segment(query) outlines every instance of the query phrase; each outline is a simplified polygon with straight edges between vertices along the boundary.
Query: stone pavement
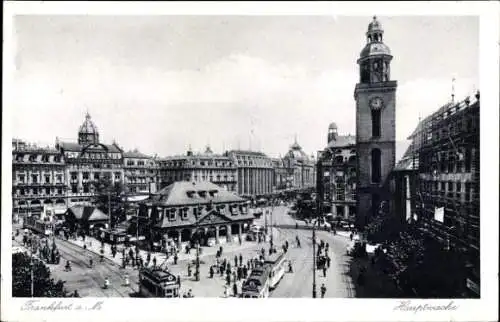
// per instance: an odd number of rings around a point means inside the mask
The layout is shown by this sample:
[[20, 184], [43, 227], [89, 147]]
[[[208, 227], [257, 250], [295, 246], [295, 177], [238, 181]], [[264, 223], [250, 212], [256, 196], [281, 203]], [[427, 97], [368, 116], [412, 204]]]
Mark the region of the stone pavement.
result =
[[[152, 259], [156, 256], [157, 264], [167, 268], [171, 273], [181, 278], [181, 294], [186, 293], [190, 288], [195, 297], [224, 297], [225, 274], [222, 278], [219, 274], [215, 274], [213, 279], [209, 277], [209, 269], [211, 265], [215, 264], [215, 256], [218, 249], [219, 245], [208, 247], [202, 247], [202, 251], [200, 255], [200, 281], [195, 281], [194, 276], [195, 268], [192, 264], [192, 274], [188, 277], [187, 263], [193, 263], [196, 258], [196, 251], [192, 249], [189, 255], [184, 252], [178, 252], [178, 264], [174, 266], [172, 255], [165, 261], [166, 255], [163, 253], [152, 252], [150, 265], [152, 265]], [[241, 254], [243, 258], [243, 264], [246, 264], [247, 260], [258, 257], [262, 248], [268, 250], [269, 244], [264, 242], [260, 243], [247, 241], [243, 241], [241, 246], [238, 242], [223, 245], [223, 254], [221, 259], [226, 258], [234, 268], [234, 257]], [[101, 242], [92, 237], [85, 237], [85, 244], [81, 238], [67, 240], [73, 244], [83, 248], [86, 243], [86, 249], [94, 253], [96, 257], [94, 261], [98, 266], [98, 259], [100, 255]], [[104, 243], [104, 256], [118, 266], [122, 265], [122, 252], [123, 246], [120, 246], [114, 259], [111, 254], [111, 249], [109, 244]], [[130, 265], [126, 269], [130, 272], [131, 283], [138, 279], [138, 275]], [[278, 247], [280, 239], [280, 234], [276, 228], [273, 232], [273, 237]], [[147, 252], [140, 250], [140, 255], [143, 259], [145, 264], [146, 260]], [[239, 293], [241, 290], [241, 285], [242, 281], [237, 282]], [[233, 283], [231, 280], [230, 291], [232, 295]], [[128, 255], [128, 248], [125, 253]]]

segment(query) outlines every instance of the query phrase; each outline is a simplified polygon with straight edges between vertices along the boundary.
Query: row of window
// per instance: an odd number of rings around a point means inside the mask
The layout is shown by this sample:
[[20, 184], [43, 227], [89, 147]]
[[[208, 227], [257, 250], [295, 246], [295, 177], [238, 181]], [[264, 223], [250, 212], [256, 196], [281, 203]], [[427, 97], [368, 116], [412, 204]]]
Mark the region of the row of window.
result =
[[470, 182], [465, 182], [467, 183], [448, 181], [449, 182], [426, 181], [422, 181], [420, 185], [421, 191], [429, 192], [433, 195], [439, 195], [443, 197], [454, 198], [462, 200], [462, 196], [464, 202], [468, 202], [472, 201], [473, 195], [475, 189], [474, 185]]
[[[74, 181], [78, 181], [78, 172], [70, 172], [70, 177], [72, 182]], [[90, 178], [90, 172], [82, 172], [82, 179], [85, 180], [89, 180]], [[121, 172], [115, 172], [114, 175], [115, 180], [120, 180], [121, 178]], [[101, 174], [99, 173], [94, 173], [93, 178], [94, 180], [98, 180], [101, 178]], [[111, 175], [110, 173], [104, 173], [103, 177], [106, 178], [106, 177], [109, 179]]]
[[[31, 177], [31, 182], [28, 182], [28, 178], [25, 174], [20, 174], [17, 179], [17, 183], [19, 184], [30, 183], [34, 184], [43, 183], [48, 183], [48, 184], [52, 183], [51, 176], [49, 175], [44, 175], [43, 177], [45, 180], [43, 182], [38, 180], [40, 175], [36, 174], [32, 174]], [[61, 175], [57, 175], [55, 176], [56, 182], [54, 183], [63, 183], [63, 176]]]
[[247, 205], [208, 205], [206, 206], [193, 207], [189, 208], [188, 207], [178, 208], [167, 208], [160, 212], [161, 219], [166, 218], [170, 221], [175, 221], [178, 217], [182, 220], [187, 220], [190, 212], [196, 217], [202, 215], [203, 210], [208, 211], [212, 210], [214, 208], [222, 214], [238, 215], [239, 213], [246, 214], [248, 210]]
[[55, 188], [57, 189], [49, 188], [29, 188], [23, 189], [25, 188], [21, 188], [16, 190], [17, 194], [17, 195], [21, 196], [40, 195], [62, 195], [63, 193], [63, 189], [61, 188]]
[[460, 149], [458, 153], [456, 151], [440, 152], [436, 154], [430, 154], [422, 156], [420, 164], [422, 171], [427, 172], [431, 172], [434, 170], [439, 170], [440, 172], [451, 173], [466, 173], [471, 172], [473, 161], [472, 154], [474, 149], [464, 148], [465, 149]]
[[50, 155], [44, 154], [40, 155], [34, 154], [29, 154], [27, 155], [28, 157], [26, 161], [26, 155], [22, 154], [17, 154], [14, 159], [18, 162], [28, 161], [31, 162], [39, 162], [50, 163], [48, 162], [60, 163], [62, 158], [58, 155]]

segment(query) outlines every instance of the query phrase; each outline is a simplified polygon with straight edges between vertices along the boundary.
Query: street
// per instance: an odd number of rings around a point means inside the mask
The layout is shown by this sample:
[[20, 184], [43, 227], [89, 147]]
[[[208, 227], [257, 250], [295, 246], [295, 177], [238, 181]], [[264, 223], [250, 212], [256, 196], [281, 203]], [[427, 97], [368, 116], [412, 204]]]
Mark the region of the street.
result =
[[[138, 289], [138, 270], [129, 266], [125, 269], [120, 267], [121, 259], [121, 252], [113, 259], [106, 250], [104, 262], [100, 262], [97, 250], [100, 243], [95, 242], [93, 246], [84, 250], [82, 246], [83, 242], [73, 240], [67, 241], [57, 238], [56, 243], [61, 255], [61, 261], [59, 265], [48, 264], [54, 278], [66, 281], [65, 286], [69, 292], [77, 290], [81, 297], [125, 297], [134, 296]], [[273, 241], [279, 251], [284, 243], [288, 240], [290, 246], [286, 258], [292, 262], [293, 273], [286, 273], [276, 288], [270, 293], [270, 297], [301, 297], [305, 298], [312, 297], [313, 268], [312, 229], [303, 229], [304, 223], [300, 223], [301, 229], [295, 229], [295, 220], [287, 214], [288, 207], [280, 206], [273, 209], [273, 223], [277, 226], [294, 227], [292, 228], [273, 228]], [[316, 284], [317, 296], [320, 297], [320, 288], [323, 283], [327, 289], [325, 297], [354, 297], [354, 290], [351, 279], [347, 274], [348, 269], [347, 258], [345, 251], [349, 240], [346, 236], [336, 235], [323, 231], [316, 231], [317, 239], [329, 244], [329, 255], [331, 259], [331, 266], [327, 271], [326, 278], [321, 270], [316, 270]], [[215, 255], [216, 245], [209, 248], [205, 247], [200, 257], [200, 281], [195, 281], [193, 276], [188, 276], [187, 265], [195, 259], [194, 251], [190, 255], [180, 254], [178, 264], [174, 265], [171, 258], [165, 262], [163, 258], [157, 258], [159, 264], [164, 263], [172, 273], [181, 277], [181, 295], [191, 289], [194, 295], [198, 297], [223, 297], [225, 279], [217, 275], [209, 279], [209, 266], [215, 263]], [[225, 245], [223, 257], [233, 263], [235, 256], [242, 255], [245, 263], [248, 259], [257, 257], [263, 247], [267, 252], [270, 242], [260, 243], [244, 241], [242, 245], [236, 243]], [[103, 288], [105, 277], [110, 279], [110, 286], [107, 290]], [[69, 259], [71, 263], [72, 270], [68, 272], [63, 268]], [[261, 217], [255, 221], [255, 224], [264, 226], [265, 218]], [[129, 275], [130, 286], [125, 286], [124, 282], [125, 273]], [[302, 248], [298, 248], [295, 240], [298, 235]], [[93, 257], [93, 268], [90, 267], [90, 257]], [[14, 242], [20, 244], [21, 235]], [[272, 223], [269, 215], [268, 224]], [[237, 286], [241, 288], [241, 280]], [[143, 257], [147, 252], [142, 252]]]

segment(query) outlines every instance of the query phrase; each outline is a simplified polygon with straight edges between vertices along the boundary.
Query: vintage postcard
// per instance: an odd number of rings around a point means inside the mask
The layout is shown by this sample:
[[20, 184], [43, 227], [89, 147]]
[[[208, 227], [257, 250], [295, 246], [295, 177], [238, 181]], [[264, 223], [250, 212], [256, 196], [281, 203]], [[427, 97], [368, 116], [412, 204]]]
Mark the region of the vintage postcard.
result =
[[495, 3], [345, 3], [327, 2], [265, 3], [75, 2], [47, 3], [7, 2], [4, 13], [4, 91], [2, 132], [2, 321], [125, 321], [408, 321], [497, 321], [498, 279], [498, 67], [499, 5]]

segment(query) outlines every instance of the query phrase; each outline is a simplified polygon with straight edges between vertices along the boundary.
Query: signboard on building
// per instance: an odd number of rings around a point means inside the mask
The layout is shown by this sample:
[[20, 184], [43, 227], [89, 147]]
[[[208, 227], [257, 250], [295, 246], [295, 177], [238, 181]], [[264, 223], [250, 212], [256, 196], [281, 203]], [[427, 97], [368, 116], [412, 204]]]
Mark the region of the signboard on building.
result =
[[440, 222], [443, 223], [444, 221], [444, 207], [441, 207], [437, 208], [436, 206], [435, 210], [434, 217], [435, 220]]

